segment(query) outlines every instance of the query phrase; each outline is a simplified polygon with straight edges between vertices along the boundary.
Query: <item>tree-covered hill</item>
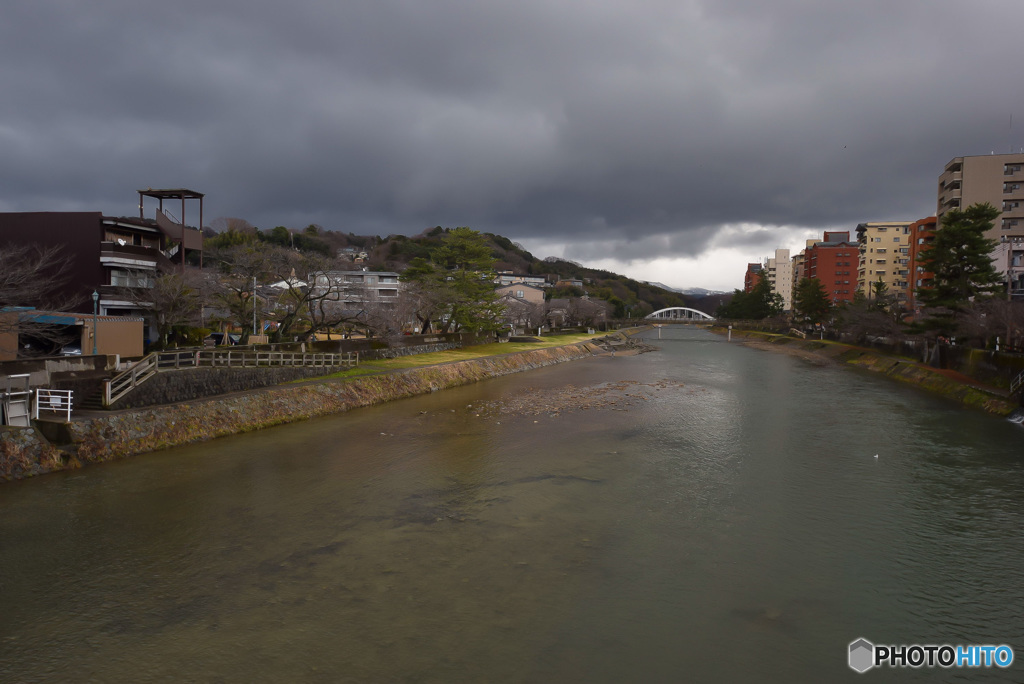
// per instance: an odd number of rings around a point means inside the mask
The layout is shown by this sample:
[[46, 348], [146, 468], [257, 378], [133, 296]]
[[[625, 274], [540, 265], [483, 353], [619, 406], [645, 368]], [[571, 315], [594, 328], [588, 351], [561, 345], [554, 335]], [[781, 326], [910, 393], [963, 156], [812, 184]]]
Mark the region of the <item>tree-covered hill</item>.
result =
[[[543, 276], [553, 286], [547, 289], [547, 297], [588, 296], [608, 301], [612, 305], [615, 317], [636, 318], [666, 307], [686, 306], [713, 314], [719, 303], [716, 299], [682, 294], [607, 271], [588, 268], [577, 263], [552, 257], [540, 259], [505, 236], [483, 233], [490, 246], [496, 270], [523, 274]], [[313, 225], [301, 230], [292, 230], [282, 227], [261, 231], [244, 222], [221, 220], [221, 232], [208, 231], [207, 238], [209, 246], [226, 246], [244, 241], [257, 240], [305, 251], [314, 251], [340, 260], [343, 266], [402, 272], [416, 257], [428, 258], [432, 250], [439, 247], [450, 229], [439, 227], [428, 229], [417, 235], [361, 236], [329, 230]], [[583, 287], [553, 287], [561, 280], [579, 280]]]

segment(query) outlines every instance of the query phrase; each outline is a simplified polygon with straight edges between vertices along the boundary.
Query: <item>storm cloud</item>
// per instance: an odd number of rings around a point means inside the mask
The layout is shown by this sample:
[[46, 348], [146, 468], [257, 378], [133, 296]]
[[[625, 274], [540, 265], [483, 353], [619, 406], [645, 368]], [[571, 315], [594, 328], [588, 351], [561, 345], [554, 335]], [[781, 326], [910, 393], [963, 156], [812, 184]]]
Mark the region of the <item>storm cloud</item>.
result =
[[206, 193], [206, 217], [241, 217], [260, 227], [317, 225], [358, 234], [417, 233], [428, 227], [465, 225], [517, 239], [540, 256], [550, 253], [641, 277], [660, 263], [665, 270], [650, 279], [678, 286], [723, 286], [697, 280], [728, 275], [727, 287], [742, 280], [741, 261], [756, 261], [776, 247], [800, 248], [805, 237], [871, 220], [914, 220], [934, 213], [937, 177], [950, 157], [1024, 148], [1024, 90], [1016, 54], [1024, 5], [1015, 0], [946, 1], [666, 0], [526, 0], [492, 3], [445, 0], [152, 2], [17, 0], [4, 6], [0, 34], [0, 211], [86, 210], [132, 215], [140, 187], [186, 187]]

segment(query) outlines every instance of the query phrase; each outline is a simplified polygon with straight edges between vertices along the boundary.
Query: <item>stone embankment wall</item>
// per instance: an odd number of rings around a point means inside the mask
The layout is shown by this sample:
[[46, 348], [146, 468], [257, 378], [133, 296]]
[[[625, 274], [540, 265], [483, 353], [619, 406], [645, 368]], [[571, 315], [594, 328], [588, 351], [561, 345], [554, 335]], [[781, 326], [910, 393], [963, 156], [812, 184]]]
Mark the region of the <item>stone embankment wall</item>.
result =
[[345, 369], [341, 367], [248, 368], [207, 368], [185, 369], [158, 373], [113, 405], [115, 410], [138, 408], [194, 400], [246, 390], [257, 389], [305, 378], [321, 377]]
[[[16, 479], [44, 472], [76, 468], [88, 463], [101, 462], [159, 449], [172, 447], [372, 405], [591, 356], [603, 350], [590, 342], [476, 359], [352, 379], [270, 387], [261, 390], [184, 403], [117, 412], [86, 420], [74, 420], [69, 427], [74, 444], [59, 450], [35, 437], [33, 442], [22, 436], [19, 441], [0, 436], [0, 479]], [[23, 435], [34, 429], [13, 429]]]

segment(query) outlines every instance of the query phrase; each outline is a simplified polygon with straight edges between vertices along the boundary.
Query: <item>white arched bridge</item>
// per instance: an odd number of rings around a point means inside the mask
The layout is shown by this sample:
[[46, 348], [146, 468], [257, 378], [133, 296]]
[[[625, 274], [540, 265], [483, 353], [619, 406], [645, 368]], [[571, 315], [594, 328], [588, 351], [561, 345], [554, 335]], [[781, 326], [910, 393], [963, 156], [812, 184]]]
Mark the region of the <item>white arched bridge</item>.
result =
[[713, 317], [701, 311], [685, 307], [669, 307], [652, 313], [646, 316], [644, 320], [688, 322], [709, 321], [715, 320]]

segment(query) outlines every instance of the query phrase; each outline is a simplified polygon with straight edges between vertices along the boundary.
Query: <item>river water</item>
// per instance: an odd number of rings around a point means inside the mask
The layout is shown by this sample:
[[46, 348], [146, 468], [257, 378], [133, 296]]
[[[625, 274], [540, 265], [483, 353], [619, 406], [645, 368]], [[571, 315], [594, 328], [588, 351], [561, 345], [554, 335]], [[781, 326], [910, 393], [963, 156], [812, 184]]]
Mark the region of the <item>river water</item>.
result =
[[778, 682], [856, 680], [1024, 681], [1019, 662], [1007, 670], [875, 670], [859, 676], [847, 667], [847, 644], [861, 636], [877, 644], [1009, 644], [1024, 658], [1024, 468], [1021, 427], [867, 374], [747, 348], [701, 330], [668, 327], [647, 336], [660, 350], [636, 356], [598, 357], [340, 415], [0, 486], [0, 682], [292, 682]]

